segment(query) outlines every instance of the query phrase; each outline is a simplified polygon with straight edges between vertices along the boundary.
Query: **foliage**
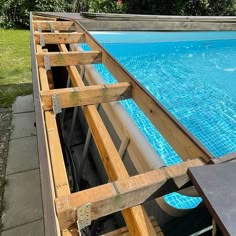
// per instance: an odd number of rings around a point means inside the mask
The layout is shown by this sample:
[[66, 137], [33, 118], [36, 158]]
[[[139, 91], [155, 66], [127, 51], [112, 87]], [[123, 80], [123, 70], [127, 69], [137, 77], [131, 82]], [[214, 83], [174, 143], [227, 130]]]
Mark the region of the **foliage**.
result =
[[122, 0], [115, 1], [113, 0], [92, 0], [94, 1], [90, 1], [89, 8], [89, 12], [101, 13], [125, 13], [127, 10], [127, 5], [122, 2]]
[[122, 0], [52, 0], [0, 0], [0, 23], [5, 28], [28, 26], [29, 22], [29, 11], [57, 11], [76, 12], [85, 11], [94, 12], [117, 13], [151, 14], [168, 15], [236, 15], [236, 0]]
[[0, 59], [0, 107], [7, 107], [11, 105], [17, 96], [25, 95], [32, 93], [31, 76], [30, 50], [29, 46], [30, 32], [26, 30], [5, 30], [1, 29], [0, 32], [0, 49], [1, 47]]

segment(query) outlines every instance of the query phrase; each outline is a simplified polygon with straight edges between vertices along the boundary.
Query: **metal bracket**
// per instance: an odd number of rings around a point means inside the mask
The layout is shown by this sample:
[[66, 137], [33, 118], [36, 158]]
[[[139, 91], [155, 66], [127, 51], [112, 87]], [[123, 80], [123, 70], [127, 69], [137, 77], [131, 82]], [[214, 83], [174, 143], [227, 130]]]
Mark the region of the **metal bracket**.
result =
[[41, 25], [40, 23], [37, 24], [38, 28], [38, 32], [41, 33], [42, 32]]
[[62, 112], [60, 101], [60, 96], [58, 94], [54, 94], [53, 96], [52, 94], [52, 99], [53, 111], [55, 115], [56, 115]]
[[49, 57], [50, 56], [46, 55], [44, 57], [44, 66], [47, 71], [52, 69], [51, 68]]
[[89, 203], [87, 204], [82, 206], [78, 208], [77, 209], [77, 224], [79, 233], [81, 232], [79, 231], [83, 229], [87, 226], [91, 225], [91, 203]]
[[41, 47], [44, 47], [45, 45], [44, 35], [40, 34], [40, 43]]
[[50, 31], [54, 33], [55, 31], [55, 29], [53, 23], [49, 22], [51, 23], [49, 23]]

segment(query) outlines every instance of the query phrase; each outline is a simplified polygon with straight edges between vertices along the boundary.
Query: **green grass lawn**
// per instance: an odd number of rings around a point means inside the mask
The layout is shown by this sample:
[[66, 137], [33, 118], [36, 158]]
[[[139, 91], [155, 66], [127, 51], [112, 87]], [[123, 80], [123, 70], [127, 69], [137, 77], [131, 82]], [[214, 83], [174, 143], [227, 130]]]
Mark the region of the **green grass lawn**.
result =
[[0, 29], [0, 107], [9, 107], [14, 101], [17, 96], [24, 95], [32, 93], [31, 76], [30, 48], [30, 30], [6, 30]]

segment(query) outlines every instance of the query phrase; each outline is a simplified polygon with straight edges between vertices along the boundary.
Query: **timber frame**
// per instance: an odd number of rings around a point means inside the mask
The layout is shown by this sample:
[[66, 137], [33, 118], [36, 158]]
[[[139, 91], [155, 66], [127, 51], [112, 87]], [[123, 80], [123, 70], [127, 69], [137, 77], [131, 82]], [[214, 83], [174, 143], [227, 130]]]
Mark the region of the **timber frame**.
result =
[[[152, 198], [159, 198], [168, 193], [175, 191], [193, 192], [188, 189], [184, 189], [189, 180], [186, 172], [189, 167], [204, 165], [214, 157], [134, 78], [97, 42], [78, 21], [61, 19], [57, 17], [35, 13], [31, 15], [31, 37], [32, 65], [35, 107], [40, 160], [41, 180], [49, 184], [42, 186], [44, 206], [45, 228], [46, 235], [76, 235], [85, 226], [89, 225], [91, 221], [115, 212], [121, 211], [127, 227], [106, 235], [117, 235], [121, 232], [129, 232], [129, 235], [163, 235], [156, 221], [148, 216], [142, 204]], [[110, 136], [96, 108], [96, 104], [118, 101], [124, 99], [132, 99], [140, 108], [161, 133], [182, 159], [183, 163], [169, 167], [165, 167], [130, 177]], [[86, 120], [95, 142], [110, 182], [104, 185], [77, 192], [71, 193], [63, 156], [56, 119], [57, 111], [56, 105], [63, 108], [82, 106]], [[106, 85], [98, 85], [86, 86], [82, 79], [83, 75], [76, 69], [80, 65], [82, 73], [83, 65], [102, 63], [117, 80], [118, 84]], [[59, 67], [66, 67], [73, 88], [67, 88], [53, 89], [51, 67]], [[91, 51], [79, 51], [73, 44], [86, 43], [90, 46]], [[49, 52], [45, 46], [53, 44], [58, 47], [58, 52]], [[158, 192], [163, 185], [168, 185], [171, 181], [175, 186], [164, 191]]]

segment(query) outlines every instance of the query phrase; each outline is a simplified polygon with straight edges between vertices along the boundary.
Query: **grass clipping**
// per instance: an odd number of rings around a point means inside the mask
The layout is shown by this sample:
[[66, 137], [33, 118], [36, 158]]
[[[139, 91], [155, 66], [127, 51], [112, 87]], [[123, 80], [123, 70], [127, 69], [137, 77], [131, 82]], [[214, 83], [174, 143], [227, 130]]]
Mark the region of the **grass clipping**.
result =
[[26, 30], [6, 30], [0, 29], [0, 46], [1, 50], [0, 57], [0, 107], [7, 107], [11, 106], [17, 96], [21, 96], [26, 95], [32, 93], [31, 75], [30, 52], [30, 32]]

